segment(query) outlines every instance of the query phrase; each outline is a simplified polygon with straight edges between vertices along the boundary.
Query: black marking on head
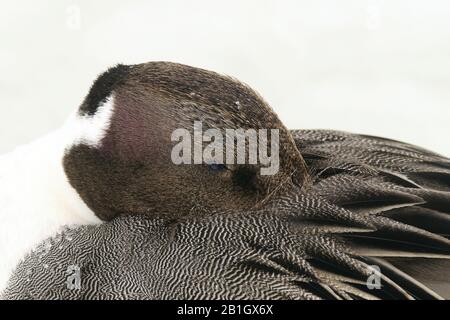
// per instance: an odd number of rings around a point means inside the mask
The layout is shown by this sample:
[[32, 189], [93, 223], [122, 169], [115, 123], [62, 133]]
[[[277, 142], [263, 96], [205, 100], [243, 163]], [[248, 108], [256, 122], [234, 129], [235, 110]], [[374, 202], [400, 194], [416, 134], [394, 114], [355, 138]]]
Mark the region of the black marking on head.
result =
[[[102, 74], [94, 83], [80, 110], [80, 116], [96, 115], [103, 102], [114, 94], [114, 113], [110, 121], [107, 133], [97, 148], [81, 143], [70, 148], [64, 159], [64, 167], [69, 181], [86, 204], [103, 220], [109, 220], [120, 214], [139, 214], [170, 217], [177, 217], [195, 214], [203, 215], [222, 209], [248, 209], [260, 204], [291, 186], [290, 178], [294, 171], [307, 174], [302, 158], [290, 134], [264, 100], [250, 88], [231, 78], [209, 71], [167, 62], [150, 62], [131, 66], [119, 65]], [[174, 145], [169, 139], [174, 129], [181, 128], [192, 128], [194, 120], [202, 120], [207, 128], [225, 129], [230, 128], [276, 128], [280, 130], [280, 171], [274, 176], [260, 176], [259, 171], [261, 164], [226, 167], [218, 164], [207, 166], [178, 166], [172, 163], [170, 156]], [[237, 111], [236, 101], [243, 106]]]
[[123, 82], [131, 67], [126, 65], [119, 64], [115, 66], [110, 68], [105, 72], [100, 75], [93, 84], [89, 92], [79, 110], [80, 115], [87, 115], [91, 116], [95, 114], [99, 106], [106, 101], [106, 100], [111, 94], [114, 89]]

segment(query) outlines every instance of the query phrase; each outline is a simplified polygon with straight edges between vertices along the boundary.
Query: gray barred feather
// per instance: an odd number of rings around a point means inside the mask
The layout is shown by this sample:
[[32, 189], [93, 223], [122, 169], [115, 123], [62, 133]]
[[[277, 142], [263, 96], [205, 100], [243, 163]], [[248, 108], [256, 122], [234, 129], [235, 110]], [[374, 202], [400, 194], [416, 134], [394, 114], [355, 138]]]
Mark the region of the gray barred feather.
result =
[[[406, 144], [386, 139], [332, 131], [312, 130], [291, 131], [314, 178], [310, 184], [272, 201], [261, 210], [245, 212], [224, 212], [200, 218], [187, 218], [176, 221], [166, 221], [141, 217], [121, 217], [103, 225], [69, 229], [42, 244], [21, 263], [14, 274], [4, 295], [6, 299], [26, 298], [31, 299], [431, 299], [450, 298], [450, 160], [437, 154]], [[68, 276], [66, 272], [69, 265], [81, 268], [81, 289], [69, 289], [66, 283]], [[367, 280], [373, 273], [373, 264], [381, 269], [381, 289], [367, 288]]]

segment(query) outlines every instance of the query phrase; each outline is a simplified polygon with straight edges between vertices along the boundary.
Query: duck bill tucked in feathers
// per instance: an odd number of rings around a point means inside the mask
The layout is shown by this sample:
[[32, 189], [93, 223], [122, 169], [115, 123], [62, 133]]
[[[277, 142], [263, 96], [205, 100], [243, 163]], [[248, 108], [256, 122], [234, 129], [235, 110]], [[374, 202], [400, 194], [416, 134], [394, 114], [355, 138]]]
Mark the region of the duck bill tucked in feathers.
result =
[[[80, 110], [83, 119], [90, 120], [106, 102], [113, 110], [108, 128], [97, 144], [76, 144], [66, 151], [64, 162], [69, 181], [89, 207], [99, 218], [109, 222], [66, 230], [43, 243], [19, 264], [2, 296], [7, 299], [329, 299], [450, 299], [450, 159], [407, 144], [385, 139], [327, 130], [287, 130], [266, 103], [252, 90], [233, 79], [200, 69], [169, 63], [150, 63], [131, 67], [120, 66], [109, 70], [95, 83]], [[184, 126], [192, 123], [190, 115], [210, 123], [210, 127], [243, 124], [257, 128], [275, 127], [280, 129], [280, 174], [276, 177], [261, 177], [248, 170], [242, 176], [242, 170], [213, 172], [206, 166], [191, 167], [175, 166], [167, 160], [171, 145], [156, 137], [161, 130], [168, 134], [180, 124], [175, 121], [182, 118]], [[191, 209], [194, 202], [203, 206], [202, 215]], [[78, 270], [78, 280], [73, 284], [71, 270]], [[241, 101], [246, 109], [236, 107], [236, 100]]]
[[[299, 131], [292, 134], [307, 163], [314, 181], [302, 188], [294, 188], [267, 203], [266, 208], [255, 211], [225, 212], [201, 218], [189, 218], [174, 222], [140, 216], [118, 218], [109, 223], [70, 231], [72, 241], [65, 240], [64, 235], [58, 239], [60, 246], [53, 246], [48, 252], [31, 254], [18, 268], [4, 297], [12, 299], [23, 298], [81, 298], [193, 299], [450, 299], [450, 222], [450, 161], [443, 157], [399, 142], [333, 131]], [[68, 264], [77, 264], [83, 272], [84, 285], [77, 291], [67, 289], [65, 271]], [[376, 267], [380, 287], [368, 285]], [[99, 249], [106, 245], [109, 250], [104, 253]], [[96, 289], [100, 284], [104, 286], [101, 292]], [[53, 267], [44, 269], [43, 264]]]

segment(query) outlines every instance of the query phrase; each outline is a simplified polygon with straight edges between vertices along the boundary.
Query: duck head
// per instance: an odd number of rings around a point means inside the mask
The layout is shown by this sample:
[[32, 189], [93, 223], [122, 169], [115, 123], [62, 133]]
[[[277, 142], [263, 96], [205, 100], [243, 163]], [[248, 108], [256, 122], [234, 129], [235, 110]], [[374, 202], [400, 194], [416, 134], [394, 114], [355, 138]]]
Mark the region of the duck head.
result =
[[[63, 162], [65, 172], [70, 183], [90, 209], [102, 220], [109, 220], [120, 214], [141, 214], [174, 218], [191, 214], [204, 214], [222, 210], [255, 208], [274, 195], [292, 186], [304, 184], [308, 178], [306, 166], [289, 132], [264, 100], [249, 87], [232, 78], [208, 71], [179, 64], [164, 62], [152, 62], [133, 66], [117, 65], [99, 76], [79, 109], [66, 125], [73, 136], [65, 151]], [[232, 156], [224, 155], [224, 162], [211, 161], [205, 156], [198, 161], [180, 163], [174, 160], [174, 148], [180, 141], [174, 141], [177, 132], [189, 133], [193, 140], [182, 141], [193, 146], [191, 150], [193, 155], [199, 123], [204, 133], [211, 128], [224, 132], [224, 142], [227, 135], [226, 130], [266, 130], [268, 149], [279, 153], [276, 170], [270, 174], [263, 174], [268, 163], [230, 163], [225, 159], [238, 158], [238, 147], [231, 151], [225, 147], [223, 152], [234, 152]], [[208, 141], [200, 140], [201, 147], [208, 145]], [[275, 140], [271, 129], [279, 133]], [[245, 145], [248, 152], [249, 143], [249, 139]], [[186, 151], [179, 153], [186, 157]]]

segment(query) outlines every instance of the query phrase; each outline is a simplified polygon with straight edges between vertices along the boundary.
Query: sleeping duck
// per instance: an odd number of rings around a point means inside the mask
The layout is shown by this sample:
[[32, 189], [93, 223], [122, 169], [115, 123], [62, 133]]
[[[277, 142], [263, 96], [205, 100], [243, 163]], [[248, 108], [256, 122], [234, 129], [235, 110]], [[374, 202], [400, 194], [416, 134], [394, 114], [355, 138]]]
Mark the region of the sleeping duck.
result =
[[[0, 253], [4, 258], [0, 263], [0, 290], [2, 299], [435, 299], [450, 298], [450, 160], [438, 154], [407, 144], [382, 138], [325, 130], [288, 130], [264, 100], [248, 86], [232, 78], [209, 71], [169, 62], [152, 62], [133, 66], [117, 65], [99, 76], [80, 107], [59, 130], [0, 159]], [[224, 163], [205, 159], [198, 163], [173, 163], [173, 132], [181, 128], [195, 136], [194, 122], [201, 122], [204, 130], [276, 130], [277, 136], [264, 141], [277, 149], [279, 162], [276, 174], [263, 174], [264, 164], [257, 161], [238, 162], [241, 150], [250, 157], [250, 140], [243, 149], [236, 148]]]

